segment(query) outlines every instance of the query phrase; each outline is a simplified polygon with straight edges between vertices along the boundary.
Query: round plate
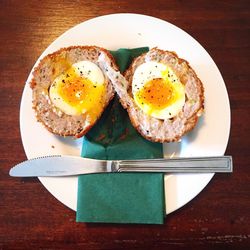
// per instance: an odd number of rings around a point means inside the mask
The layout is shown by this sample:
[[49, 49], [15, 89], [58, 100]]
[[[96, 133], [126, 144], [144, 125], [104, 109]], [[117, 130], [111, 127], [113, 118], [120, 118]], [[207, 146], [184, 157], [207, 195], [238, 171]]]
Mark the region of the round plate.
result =
[[[181, 142], [164, 144], [164, 157], [210, 156], [217, 155], [224, 155], [228, 141], [230, 128], [230, 110], [229, 101], [226, 88], [222, 77], [215, 63], [203, 47], [193, 38], [188, 34], [179, 28], [165, 21], [149, 16], [134, 14], [113, 14], [95, 18], [82, 23], [70, 29], [54, 41], [42, 54], [34, 66], [34, 68], [42, 57], [63, 47], [74, 45], [97, 45], [112, 50], [120, 48], [132, 48], [144, 46], [155, 47], [176, 52], [178, 56], [187, 60], [200, 78], [204, 85], [205, 91], [205, 113], [199, 121], [195, 129], [183, 138]], [[32, 92], [29, 86], [31, 78], [30, 73], [23, 93], [20, 111], [20, 124], [22, 141], [27, 157], [31, 158], [46, 155], [57, 154], [80, 155], [81, 145], [81, 139], [75, 140], [71, 138], [65, 138], [53, 135], [44, 128], [41, 124], [36, 121], [35, 115], [32, 109]], [[213, 176], [213, 174], [174, 174], [176, 175], [165, 175], [166, 213], [169, 214], [190, 201], [206, 186]], [[44, 177], [39, 179], [52, 195], [64, 204], [74, 210], [76, 210], [77, 197], [77, 177], [47, 178]]]

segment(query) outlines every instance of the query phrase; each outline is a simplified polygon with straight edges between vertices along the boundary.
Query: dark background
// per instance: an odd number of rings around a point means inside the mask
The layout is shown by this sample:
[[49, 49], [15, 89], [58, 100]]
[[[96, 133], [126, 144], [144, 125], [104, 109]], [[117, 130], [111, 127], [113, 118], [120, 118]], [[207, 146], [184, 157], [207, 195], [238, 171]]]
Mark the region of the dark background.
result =
[[[0, 1], [0, 105], [1, 109], [0, 124], [1, 128], [0, 145], [0, 249], [163, 249], [250, 249], [250, 189], [249, 118], [250, 99], [249, 68], [250, 14], [248, 1], [137, 1], [133, 0], [83, 1]], [[185, 206], [167, 217], [164, 225], [124, 225], [102, 224], [87, 224], [75, 222], [75, 213], [56, 200], [41, 184], [37, 178], [25, 179], [8, 177], [8, 173], [11, 166], [26, 159], [21, 141], [19, 127], [19, 107], [24, 84], [31, 69], [38, 58], [51, 42], [68, 29], [81, 22], [100, 15], [122, 12], [137, 13], [155, 16], [179, 26], [200, 42], [213, 58], [220, 70], [225, 81], [229, 95], [231, 107], [231, 133], [226, 154], [234, 157], [234, 174], [217, 174], [205, 189], [193, 200]]]

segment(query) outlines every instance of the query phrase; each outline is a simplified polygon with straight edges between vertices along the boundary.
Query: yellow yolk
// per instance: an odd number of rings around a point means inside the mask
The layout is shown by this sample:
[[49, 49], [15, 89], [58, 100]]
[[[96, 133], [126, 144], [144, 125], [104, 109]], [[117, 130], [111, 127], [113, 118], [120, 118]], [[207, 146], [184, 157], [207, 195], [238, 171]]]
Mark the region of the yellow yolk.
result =
[[168, 119], [173, 117], [177, 115], [181, 110], [185, 102], [185, 89], [179, 79], [169, 67], [161, 63], [153, 62], [148, 62], [139, 66], [135, 71], [132, 83], [132, 90], [135, 102], [145, 113], [156, 118], [163, 119]]
[[99, 115], [103, 109], [105, 101], [105, 90], [104, 77], [102, 72], [98, 66], [93, 63], [87, 61], [83, 61], [75, 64], [71, 67], [65, 72], [57, 77], [53, 83], [50, 88], [50, 98], [54, 105], [65, 113], [69, 115], [78, 115], [88, 113], [92, 119], [96, 119]]
[[166, 83], [165, 83], [164, 79], [160, 78], [156, 78], [151, 80], [147, 82], [141, 90], [137, 92], [136, 96], [141, 102], [142, 103], [149, 103], [152, 110], [155, 109], [162, 109], [168, 106], [173, 102], [174, 102], [174, 96], [173, 89], [170, 84]]

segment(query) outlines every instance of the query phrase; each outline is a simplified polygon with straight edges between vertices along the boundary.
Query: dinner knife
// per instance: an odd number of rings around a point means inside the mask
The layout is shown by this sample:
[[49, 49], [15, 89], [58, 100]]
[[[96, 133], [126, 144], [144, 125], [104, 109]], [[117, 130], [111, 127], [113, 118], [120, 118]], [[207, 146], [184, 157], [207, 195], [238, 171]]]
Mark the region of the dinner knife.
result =
[[183, 158], [159, 159], [128, 160], [100, 160], [84, 158], [78, 156], [60, 155], [55, 155], [51, 156], [40, 157], [24, 161], [11, 168], [9, 174], [14, 177], [39, 177], [72, 176], [84, 174], [116, 172], [146, 172], [179, 173], [229, 173], [233, 171], [232, 156], [200, 157]]

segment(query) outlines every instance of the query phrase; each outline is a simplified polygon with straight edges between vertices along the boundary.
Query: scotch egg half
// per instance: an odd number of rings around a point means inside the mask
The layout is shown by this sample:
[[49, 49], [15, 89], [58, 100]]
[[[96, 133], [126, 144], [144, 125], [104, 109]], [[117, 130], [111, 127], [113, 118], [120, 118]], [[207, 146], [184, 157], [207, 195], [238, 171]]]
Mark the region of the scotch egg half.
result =
[[[111, 81], [105, 73], [105, 67], [110, 66], [117, 70], [117, 67], [111, 54], [106, 50], [102, 48], [94, 46], [71, 46], [60, 50], [46, 56], [39, 62], [33, 73], [33, 78], [30, 85], [33, 93], [33, 107], [36, 113], [37, 120], [43, 124], [52, 133], [62, 136], [69, 136], [80, 137], [86, 134], [94, 125], [101, 116], [104, 110], [114, 95], [114, 90]], [[103, 66], [98, 65], [98, 57], [103, 54], [107, 57]]]
[[[115, 72], [112, 68], [109, 68], [109, 75], [112, 80], [114, 88], [120, 99], [122, 106], [127, 110], [131, 123], [138, 132], [146, 139], [155, 142], [176, 142], [181, 140], [182, 136], [193, 129], [197, 123], [199, 118], [203, 114], [204, 106], [204, 90], [202, 82], [186, 60], [179, 58], [177, 54], [173, 52], [156, 48], [152, 48], [147, 52], [142, 54], [134, 59], [127, 70], [125, 71], [124, 76], [120, 76], [119, 72]], [[105, 60], [101, 61], [104, 65]]]

